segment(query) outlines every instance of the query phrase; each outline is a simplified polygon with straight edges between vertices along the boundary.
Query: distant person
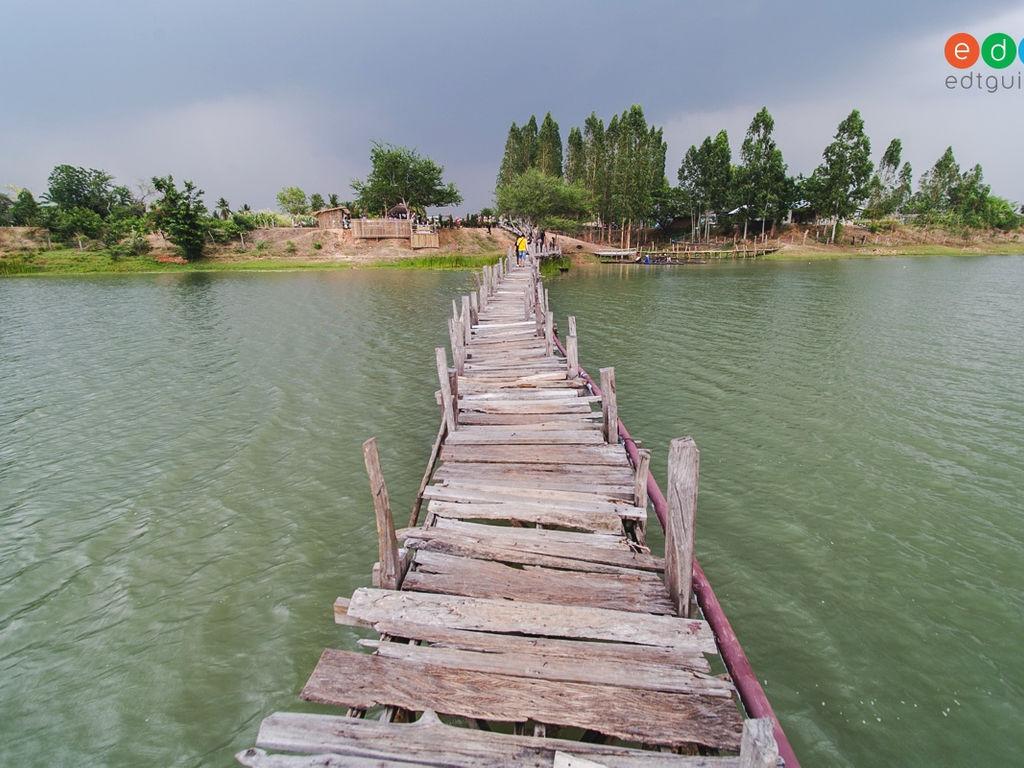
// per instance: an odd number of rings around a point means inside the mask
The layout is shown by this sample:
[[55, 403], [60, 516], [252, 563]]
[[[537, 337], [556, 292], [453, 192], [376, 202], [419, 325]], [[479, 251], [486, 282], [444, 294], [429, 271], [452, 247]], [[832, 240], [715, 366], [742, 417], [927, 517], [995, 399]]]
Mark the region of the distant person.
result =
[[546, 236], [546, 232], [542, 229], [539, 234], [539, 238], [540, 248], [543, 250], [545, 244]]
[[520, 235], [516, 242], [516, 252], [517, 266], [522, 266], [524, 259], [529, 247], [529, 243], [526, 237]]

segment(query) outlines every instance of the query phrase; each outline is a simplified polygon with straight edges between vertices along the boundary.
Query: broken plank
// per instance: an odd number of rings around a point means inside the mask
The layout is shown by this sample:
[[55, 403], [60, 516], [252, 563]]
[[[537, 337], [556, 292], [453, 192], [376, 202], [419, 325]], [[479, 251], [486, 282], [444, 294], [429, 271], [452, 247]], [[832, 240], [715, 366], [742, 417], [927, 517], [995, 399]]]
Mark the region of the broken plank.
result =
[[679, 649], [611, 642], [600, 642], [547, 638], [462, 630], [439, 626], [431, 626], [402, 621], [381, 621], [372, 626], [378, 633], [392, 637], [428, 643], [436, 646], [492, 653], [523, 652], [573, 659], [582, 657], [627, 665], [633, 662], [684, 668], [710, 674], [710, 665], [706, 657], [698, 652]]
[[[736, 758], [716, 758], [681, 756], [668, 753], [558, 739], [543, 739], [462, 728], [444, 724], [429, 710], [413, 724], [399, 724], [335, 715], [277, 712], [262, 720], [256, 744], [265, 749], [334, 758], [348, 756], [408, 764], [410, 760], [419, 759], [430, 765], [458, 768], [503, 768], [510, 765], [519, 768], [551, 768], [554, 752], [560, 750], [593, 758], [612, 768], [736, 768]], [[317, 766], [330, 766], [330, 763], [312, 763]]]
[[415, 560], [415, 566], [406, 577], [402, 588], [412, 591], [458, 595], [490, 599], [516, 600], [528, 595], [529, 602], [623, 610], [647, 614], [673, 614], [675, 610], [660, 578], [652, 573], [640, 571], [623, 571], [616, 573], [602, 573], [559, 570], [538, 566], [518, 568], [502, 563], [423, 550], [417, 550]]
[[577, 682], [649, 690], [729, 698], [735, 692], [732, 684], [715, 676], [661, 665], [632, 662], [628, 664], [592, 659], [583, 654], [571, 659], [563, 657], [517, 651], [487, 652], [369, 640], [362, 640], [359, 645], [374, 649], [376, 655], [427, 665], [558, 682]]
[[489, 520], [526, 523], [560, 527], [580, 531], [621, 534], [623, 530], [622, 519], [613, 513], [570, 510], [530, 503], [459, 503], [431, 500], [428, 505], [428, 512], [441, 517], [463, 520]]
[[675, 747], [696, 743], [711, 748], [738, 749], [743, 721], [733, 701], [717, 697], [648, 691], [582, 683], [558, 683], [440, 667], [423, 667], [418, 664], [359, 653], [326, 649], [304, 689], [301, 697], [313, 702], [366, 709], [383, 704], [416, 711], [431, 709], [439, 713], [506, 722], [524, 722], [528, 720], [592, 730], [607, 735], [648, 744]]
[[593, 466], [600, 465], [626, 467], [630, 466], [625, 450], [620, 446], [615, 445], [603, 446], [528, 446], [459, 446], [445, 445], [442, 449], [441, 461], [492, 463], [560, 464]]
[[349, 617], [370, 624], [384, 620], [402, 620], [461, 629], [592, 640], [602, 640], [677, 648], [708, 653], [716, 653], [713, 634], [705, 621], [667, 616], [638, 614], [626, 611], [463, 597], [360, 588], [355, 591], [343, 612]]
[[[660, 572], [664, 567], [664, 560], [652, 555], [635, 551], [626, 544], [616, 548], [592, 546], [586, 541], [574, 547], [568, 547], [564, 541], [544, 536], [550, 531], [543, 529], [509, 529], [511, 533], [495, 535], [489, 532], [499, 526], [478, 526], [475, 531], [470, 532], [432, 526], [428, 528], [412, 528], [401, 531], [398, 538], [406, 540], [407, 546], [428, 550], [432, 548], [408, 542], [450, 542], [466, 548], [477, 546], [485, 551], [491, 549], [496, 550], [494, 560], [509, 562], [506, 558], [518, 555], [542, 555], [567, 562], [582, 561], [581, 570], [587, 565], [608, 565], [621, 569]], [[516, 560], [524, 564], [529, 561]]]

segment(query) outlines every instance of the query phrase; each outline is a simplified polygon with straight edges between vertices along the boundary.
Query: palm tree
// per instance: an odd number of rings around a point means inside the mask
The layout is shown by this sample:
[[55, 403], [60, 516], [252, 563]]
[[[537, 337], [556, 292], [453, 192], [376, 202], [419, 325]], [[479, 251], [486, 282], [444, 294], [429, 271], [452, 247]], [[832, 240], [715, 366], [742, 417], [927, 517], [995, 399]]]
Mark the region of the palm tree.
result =
[[228, 219], [231, 213], [230, 206], [227, 200], [223, 196], [217, 200], [215, 207], [217, 212], [221, 219], [226, 220]]

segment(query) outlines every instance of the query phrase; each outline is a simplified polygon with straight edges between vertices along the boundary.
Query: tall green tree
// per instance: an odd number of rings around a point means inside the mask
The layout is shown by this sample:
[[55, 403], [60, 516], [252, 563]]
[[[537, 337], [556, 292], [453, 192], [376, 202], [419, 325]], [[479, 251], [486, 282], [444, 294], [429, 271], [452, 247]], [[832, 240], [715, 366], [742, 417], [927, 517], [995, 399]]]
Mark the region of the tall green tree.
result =
[[0, 193], [0, 226], [9, 226], [12, 224], [10, 210], [14, 201], [7, 195], [3, 193]]
[[752, 211], [762, 222], [761, 233], [764, 234], [766, 221], [771, 220], [773, 226], [792, 202], [787, 193], [789, 188], [786, 165], [774, 138], [774, 120], [765, 106], [752, 119], [741, 147], [741, 165], [737, 170], [735, 182], [738, 204], [745, 206], [744, 219], [744, 239], [749, 215]]
[[524, 171], [529, 168], [537, 167], [539, 151], [539, 132], [537, 120], [535, 116], [531, 115], [529, 120], [524, 124], [520, 130], [520, 162]]
[[330, 208], [335, 208], [340, 206], [340, 201], [339, 197], [337, 193], [330, 193], [328, 199], [328, 204]]
[[961, 180], [960, 168], [950, 145], [931, 168], [922, 175], [915, 203], [917, 211], [924, 214], [951, 212], [955, 207]]
[[695, 145], [691, 145], [684, 155], [677, 173], [679, 196], [679, 204], [689, 212], [691, 220], [691, 236], [693, 240], [697, 238], [701, 214], [706, 208], [706, 192], [702, 183], [701, 150]]
[[559, 127], [548, 111], [543, 120], [538, 134], [537, 160], [536, 167], [542, 172], [551, 176], [562, 177], [563, 150]]
[[903, 163], [901, 168], [902, 144], [900, 139], [894, 137], [887, 147], [869, 184], [867, 201], [864, 212], [866, 217], [872, 219], [880, 219], [902, 210], [906, 207], [911, 195], [912, 171], [909, 163]]
[[523, 218], [534, 224], [543, 224], [545, 219], [552, 217], [575, 218], [589, 213], [591, 202], [589, 194], [581, 185], [568, 184], [561, 178], [546, 174], [536, 168], [532, 168], [516, 176], [504, 185], [498, 187], [496, 191], [496, 199], [499, 211], [504, 214]]
[[208, 211], [202, 199], [204, 192], [187, 179], [184, 183], [182, 191], [177, 188], [172, 176], [153, 177], [153, 187], [163, 196], [155, 204], [153, 210], [155, 224], [180, 251], [187, 260], [192, 261], [201, 258], [204, 250], [209, 223]]
[[113, 185], [113, 176], [102, 170], [79, 167], [64, 164], [54, 167], [48, 178], [48, 190], [42, 199], [60, 209], [84, 208], [92, 211], [103, 219], [118, 209], [132, 208], [135, 202], [128, 187]]
[[506, 140], [504, 152], [497, 179], [497, 186], [505, 185], [525, 169], [521, 162], [521, 130], [514, 121], [510, 127]]
[[352, 187], [358, 196], [358, 202], [367, 211], [383, 211], [400, 202], [414, 209], [423, 209], [429, 206], [445, 207], [461, 203], [463, 198], [453, 183], [445, 183], [443, 179], [443, 167], [412, 149], [375, 142], [371, 150], [371, 172], [365, 180], [353, 180]]
[[815, 170], [809, 180], [808, 189], [814, 197], [811, 201], [817, 211], [833, 217], [833, 224], [829, 241], [834, 242], [839, 221], [850, 217], [866, 198], [873, 167], [870, 157], [870, 140], [864, 130], [864, 122], [858, 110], [854, 109], [839, 125], [833, 140], [823, 152], [823, 162]]
[[567, 139], [564, 179], [569, 183], [585, 184], [587, 163], [586, 152], [582, 131], [577, 127], [571, 127]]
[[318, 193], [313, 193], [309, 199], [309, 207], [311, 212], [315, 212], [324, 209], [326, 206], [323, 196]]
[[223, 196], [216, 201], [215, 209], [218, 216], [223, 220], [228, 220], [231, 215], [231, 210], [229, 202]]
[[23, 188], [18, 193], [9, 211], [11, 222], [16, 226], [38, 226], [42, 224], [42, 212], [36, 199], [28, 189]]
[[276, 197], [279, 207], [285, 212], [293, 216], [305, 215], [309, 212], [309, 203], [305, 192], [300, 188], [296, 186], [283, 187], [277, 194]]

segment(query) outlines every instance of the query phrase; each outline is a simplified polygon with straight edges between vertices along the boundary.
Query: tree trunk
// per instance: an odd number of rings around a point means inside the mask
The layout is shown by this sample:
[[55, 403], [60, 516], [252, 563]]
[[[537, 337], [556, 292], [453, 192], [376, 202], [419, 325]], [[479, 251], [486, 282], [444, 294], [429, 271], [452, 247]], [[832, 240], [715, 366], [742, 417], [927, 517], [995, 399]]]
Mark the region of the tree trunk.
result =
[[829, 242], [834, 245], [836, 233], [838, 221], [838, 215], [834, 219], [831, 231]]
[[748, 219], [745, 218], [744, 222], [743, 235], [743, 241], [745, 242], [747, 241], [748, 231]]

